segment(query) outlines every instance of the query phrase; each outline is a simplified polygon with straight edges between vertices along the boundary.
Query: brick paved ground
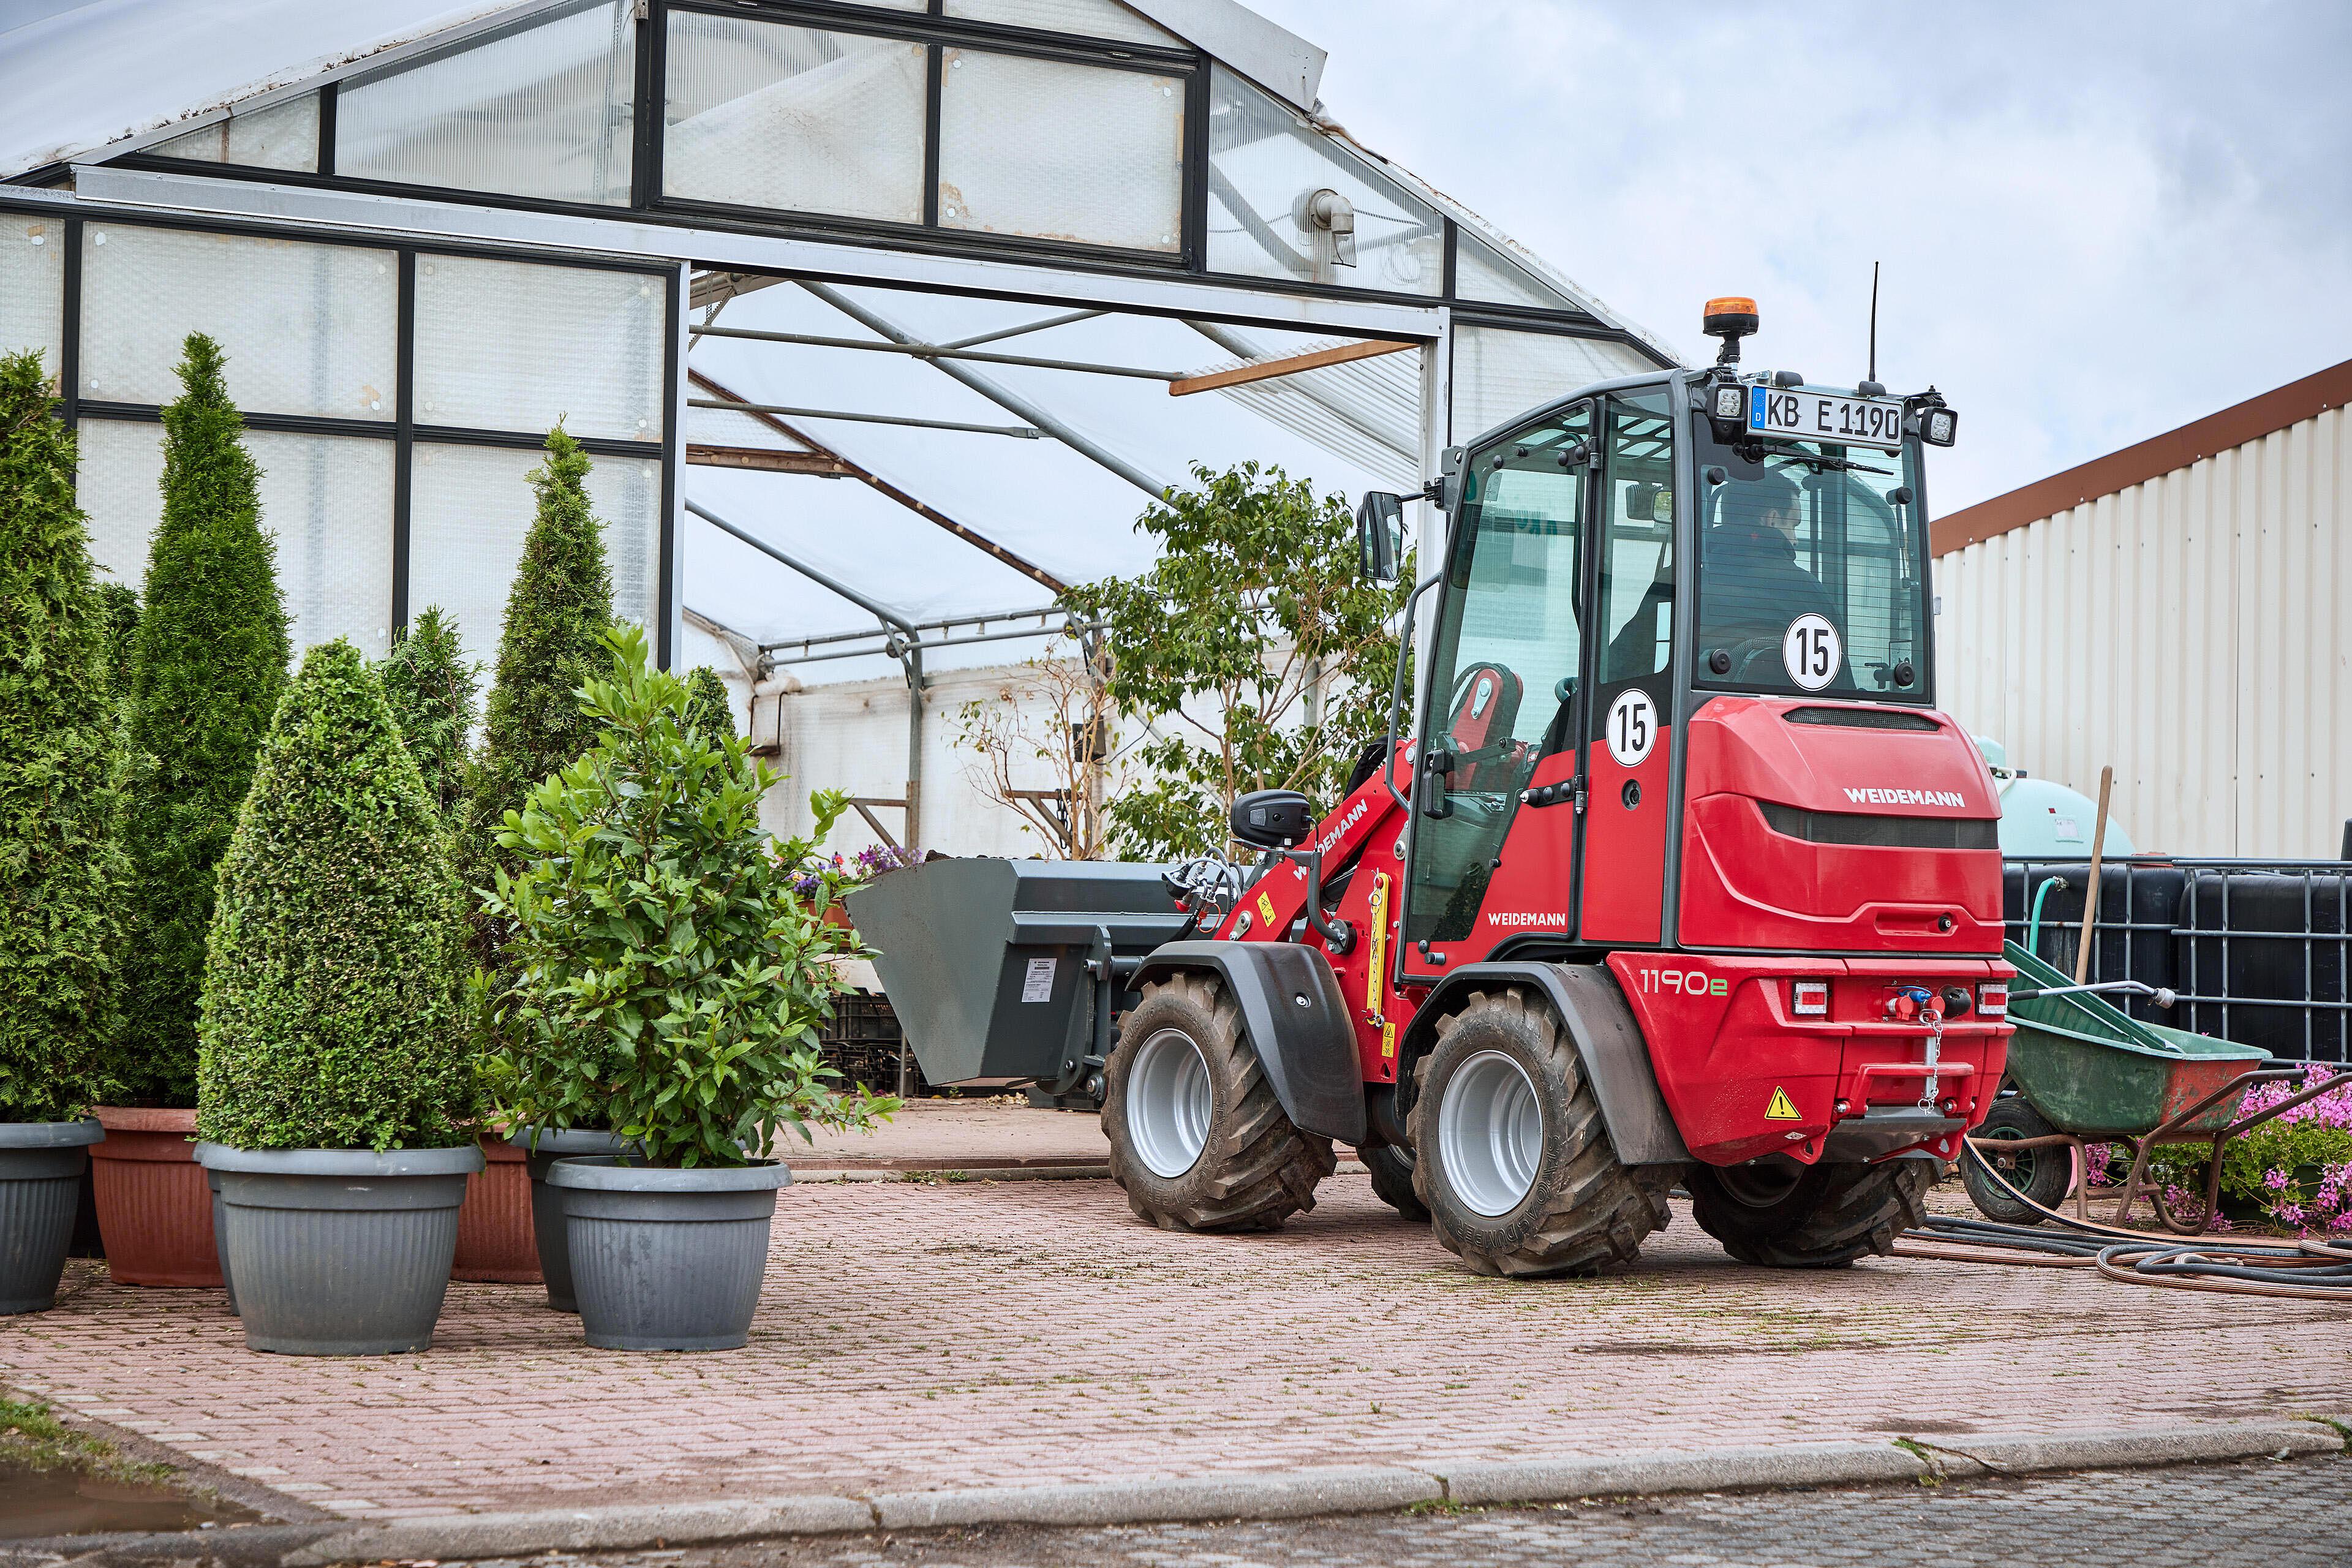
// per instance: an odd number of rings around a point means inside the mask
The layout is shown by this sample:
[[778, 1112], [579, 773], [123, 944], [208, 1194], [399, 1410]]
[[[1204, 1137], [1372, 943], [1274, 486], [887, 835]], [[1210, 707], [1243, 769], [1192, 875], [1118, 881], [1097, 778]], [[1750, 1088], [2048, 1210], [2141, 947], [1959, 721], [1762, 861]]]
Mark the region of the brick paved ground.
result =
[[1894, 1258], [1816, 1275], [1734, 1266], [1681, 1212], [1633, 1273], [1595, 1281], [1512, 1284], [1476, 1279], [1345, 1173], [1326, 1183], [1319, 1208], [1270, 1237], [1187, 1237], [1142, 1226], [1108, 1182], [805, 1184], [782, 1194], [764, 1302], [748, 1349], [694, 1357], [594, 1352], [528, 1287], [455, 1285], [432, 1352], [379, 1361], [307, 1360], [251, 1355], [217, 1293], [131, 1289], [79, 1263], [56, 1311], [0, 1321], [0, 1380], [340, 1513], [378, 1518], [555, 1504], [1161, 1476], [1301, 1465], [1413, 1462], [1959, 1431], [2086, 1430], [2342, 1411], [2352, 1385], [2352, 1308], [2134, 1289], [2076, 1274]]
[[[1076, 1530], [1003, 1528], [840, 1538], [707, 1550], [533, 1558], [534, 1568], [1454, 1568], [1458, 1564], [1646, 1568], [1884, 1565], [1924, 1560], [1944, 1568], [2017, 1568], [2017, 1564], [2127, 1562], [2138, 1568], [2340, 1568], [2352, 1555], [2352, 1459], [2331, 1458], [2179, 1469], [2092, 1472], [2001, 1481], [1584, 1503], [1548, 1508]], [[480, 1568], [524, 1568], [492, 1561]]]
[[825, 1171], [914, 1163], [930, 1164], [996, 1162], [1103, 1163], [1108, 1150], [1097, 1118], [1091, 1114], [1030, 1108], [1017, 1100], [993, 1098], [982, 1100], [932, 1099], [909, 1100], [892, 1121], [866, 1133], [816, 1131], [810, 1144], [791, 1133], [780, 1152], [797, 1170], [814, 1175]]

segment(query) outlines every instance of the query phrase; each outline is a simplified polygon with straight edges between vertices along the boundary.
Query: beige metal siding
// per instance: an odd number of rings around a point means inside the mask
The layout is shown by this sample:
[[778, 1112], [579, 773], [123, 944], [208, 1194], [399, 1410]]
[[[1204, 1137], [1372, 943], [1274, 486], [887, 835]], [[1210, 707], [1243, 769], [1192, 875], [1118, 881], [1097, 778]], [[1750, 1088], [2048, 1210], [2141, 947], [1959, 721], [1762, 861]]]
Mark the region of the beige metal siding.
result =
[[2200, 854], [2332, 858], [2352, 805], [2352, 429], [2339, 407], [2158, 477], [1937, 557], [1936, 563], [1938, 700], [1973, 731], [2002, 741], [2013, 764], [2094, 795], [2102, 764], [2116, 767], [2116, 814], [2142, 847]]

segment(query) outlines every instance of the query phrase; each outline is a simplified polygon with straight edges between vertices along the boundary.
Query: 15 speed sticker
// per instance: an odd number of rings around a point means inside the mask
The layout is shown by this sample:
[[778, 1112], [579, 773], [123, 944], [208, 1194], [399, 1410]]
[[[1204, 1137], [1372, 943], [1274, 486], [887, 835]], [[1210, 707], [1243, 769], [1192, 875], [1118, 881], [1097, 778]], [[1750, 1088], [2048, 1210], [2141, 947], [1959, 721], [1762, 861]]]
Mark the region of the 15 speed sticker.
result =
[[1843, 665], [1843, 649], [1839, 631], [1827, 618], [1816, 613], [1802, 614], [1790, 623], [1783, 636], [1782, 649], [1784, 666], [1791, 681], [1807, 691], [1821, 691], [1835, 679]]
[[1605, 738], [1612, 757], [1619, 765], [1629, 768], [1639, 765], [1651, 752], [1657, 735], [1657, 712], [1652, 698], [1637, 687], [1620, 693], [1611, 706], [1605, 721]]

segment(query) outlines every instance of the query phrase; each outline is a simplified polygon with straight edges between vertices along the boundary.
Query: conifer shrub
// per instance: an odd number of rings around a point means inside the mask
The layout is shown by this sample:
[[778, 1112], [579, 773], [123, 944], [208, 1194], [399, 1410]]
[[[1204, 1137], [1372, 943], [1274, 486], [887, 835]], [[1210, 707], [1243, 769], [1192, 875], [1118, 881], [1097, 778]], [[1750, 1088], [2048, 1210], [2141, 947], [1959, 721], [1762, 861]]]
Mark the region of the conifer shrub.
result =
[[346, 639], [310, 648], [271, 726], [219, 876], [219, 891], [203, 985], [198, 1134], [241, 1149], [447, 1147], [464, 1143], [474, 1104], [472, 1062], [463, 1038], [454, 956], [461, 939], [461, 895], [446, 834], [372, 668]]
[[[546, 438], [547, 460], [530, 476], [538, 506], [509, 595], [461, 849], [462, 865], [470, 887], [488, 888], [496, 869], [520, 864], [498, 843], [506, 813], [521, 808], [527, 791], [585, 752], [594, 742], [594, 724], [582, 710], [578, 690], [607, 667], [601, 639], [613, 622], [611, 576], [598, 521], [584, 489], [592, 461], [560, 426]], [[495, 925], [478, 932], [478, 955], [495, 958]]]
[[721, 678], [707, 665], [693, 668], [687, 679], [686, 719], [688, 724], [714, 737], [737, 734], [730, 695]]
[[73, 437], [56, 420], [37, 354], [0, 358], [0, 1121], [47, 1121], [76, 1117], [100, 1094], [100, 1068], [110, 1054], [121, 947], [117, 905], [129, 872], [120, 839], [122, 805], [120, 733], [105, 663], [109, 634], [106, 607], [96, 590], [84, 516], [75, 500], [76, 449]]
[[106, 679], [119, 703], [127, 703], [132, 644], [141, 613], [136, 591], [125, 584], [107, 580], [97, 586], [107, 634]]
[[413, 759], [416, 762], [438, 816], [454, 832], [461, 819], [471, 781], [467, 742], [474, 720], [480, 665], [467, 659], [455, 625], [437, 605], [426, 607], [378, 668], [388, 703]]
[[162, 518], [152, 540], [131, 648], [127, 741], [134, 772], [124, 838], [132, 859], [121, 1051], [124, 1100], [181, 1107], [194, 1104], [197, 1000], [214, 905], [216, 866], [228, 845], [252, 780], [255, 760], [285, 687], [289, 659], [289, 624], [276, 579], [273, 543], [259, 524], [256, 467], [240, 442], [241, 421], [226, 391], [220, 348], [201, 333], [188, 336], [178, 372], [184, 392], [163, 411], [165, 436]]

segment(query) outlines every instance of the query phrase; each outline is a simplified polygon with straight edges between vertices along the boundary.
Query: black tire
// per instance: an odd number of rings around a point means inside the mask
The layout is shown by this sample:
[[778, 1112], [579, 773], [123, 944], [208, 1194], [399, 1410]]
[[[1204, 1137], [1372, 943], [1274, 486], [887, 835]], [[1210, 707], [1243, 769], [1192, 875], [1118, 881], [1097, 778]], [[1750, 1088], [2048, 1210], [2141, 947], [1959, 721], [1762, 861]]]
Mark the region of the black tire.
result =
[[1808, 1167], [1778, 1163], [1723, 1169], [1701, 1164], [1691, 1168], [1686, 1180], [1696, 1223], [1743, 1263], [1782, 1268], [1831, 1268], [1845, 1266], [1865, 1254], [1885, 1255], [1902, 1232], [1921, 1223], [1925, 1195], [1940, 1173], [1937, 1161], [1906, 1158], [1874, 1165], [1849, 1162], [1825, 1163]]
[[[2067, 1196], [2072, 1187], [2074, 1155], [2070, 1146], [2051, 1146], [1990, 1157], [2000, 1177], [2042, 1208], [2055, 1209]], [[2009, 1194], [1988, 1173], [1977, 1152], [1964, 1152], [1961, 1163], [1963, 1186], [1975, 1207], [1989, 1219], [2003, 1224], [2035, 1225], [2046, 1218], [2042, 1213]], [[1997, 1142], [2055, 1135], [2057, 1130], [2020, 1096], [2000, 1098], [1970, 1137]]]
[[[1119, 1044], [1107, 1067], [1102, 1124], [1109, 1145], [1111, 1171], [1139, 1217], [1169, 1230], [1226, 1232], [1274, 1229], [1291, 1215], [1314, 1207], [1316, 1184], [1337, 1168], [1331, 1141], [1301, 1132], [1288, 1119], [1242, 1031], [1239, 1007], [1220, 980], [1208, 974], [1185, 973], [1145, 984], [1143, 1002], [1124, 1016]], [[1129, 1120], [1134, 1068], [1140, 1050], [1157, 1037], [1172, 1034], [1192, 1044], [1207, 1071], [1209, 1102], [1205, 1141], [1192, 1164], [1172, 1176], [1159, 1174], [1148, 1164]]]
[[1406, 1220], [1426, 1223], [1431, 1215], [1415, 1191], [1413, 1173], [1414, 1162], [1411, 1151], [1390, 1145], [1376, 1145], [1356, 1151], [1367, 1168], [1374, 1194]]
[[[1470, 993], [1460, 1010], [1438, 1024], [1438, 1044], [1415, 1065], [1416, 1092], [1409, 1117], [1415, 1193], [1431, 1215], [1437, 1238], [1478, 1274], [1516, 1278], [1588, 1273], [1633, 1261], [1643, 1238], [1670, 1222], [1666, 1194], [1682, 1173], [1682, 1166], [1627, 1167], [1618, 1160], [1572, 1037], [1549, 1005], [1525, 987]], [[1507, 1212], [1488, 1215], [1472, 1205], [1446, 1164], [1443, 1109], [1466, 1062], [1496, 1053], [1518, 1065], [1532, 1089], [1541, 1125], [1539, 1149], [1525, 1195]]]

